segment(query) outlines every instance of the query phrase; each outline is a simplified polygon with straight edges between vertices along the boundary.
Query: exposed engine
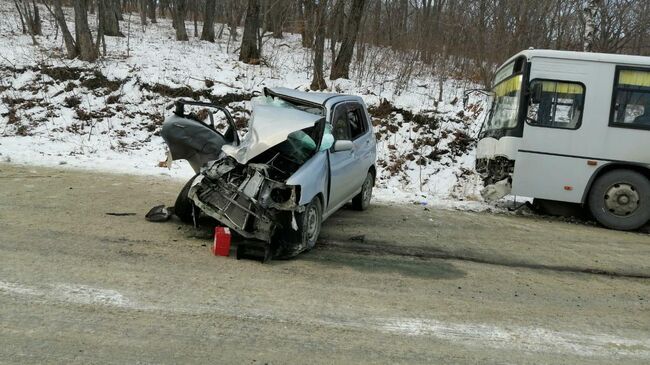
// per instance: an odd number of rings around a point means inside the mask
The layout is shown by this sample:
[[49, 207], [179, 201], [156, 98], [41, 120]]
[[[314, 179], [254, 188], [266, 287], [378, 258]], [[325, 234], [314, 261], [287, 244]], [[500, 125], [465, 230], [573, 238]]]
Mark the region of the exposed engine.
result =
[[[283, 143], [262, 153], [247, 164], [241, 164], [234, 158], [225, 154], [218, 159], [209, 163], [195, 180], [188, 196], [201, 211], [233, 229], [246, 238], [253, 238], [273, 244], [274, 256], [281, 255], [282, 251], [295, 251], [303, 248], [290, 246], [300, 239], [296, 237], [298, 228], [295, 217], [305, 209], [298, 205], [300, 198], [300, 187], [287, 185], [286, 181], [310, 156], [314, 151], [315, 144], [296, 144], [294, 139], [290, 138]], [[309, 135], [305, 131], [301, 131], [301, 136]]]
[[497, 157], [493, 159], [477, 159], [476, 164], [476, 171], [480, 174], [485, 186], [490, 185], [505, 179], [509, 179], [514, 170], [514, 165], [515, 161], [502, 157]]

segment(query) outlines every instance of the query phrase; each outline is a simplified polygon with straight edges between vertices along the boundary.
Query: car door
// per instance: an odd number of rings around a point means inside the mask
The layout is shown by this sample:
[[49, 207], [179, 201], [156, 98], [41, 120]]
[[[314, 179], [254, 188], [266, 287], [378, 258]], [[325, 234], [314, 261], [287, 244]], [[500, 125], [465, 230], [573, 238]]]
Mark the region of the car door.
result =
[[[333, 148], [328, 151], [329, 155], [330, 173], [330, 186], [328, 206], [328, 210], [336, 208], [348, 201], [356, 189], [357, 177], [354, 172], [356, 163], [355, 154], [356, 145], [352, 150], [344, 151], [334, 152]], [[351, 135], [350, 126], [348, 118], [348, 103], [340, 103], [335, 106], [332, 114], [331, 123], [332, 131], [335, 141], [342, 140], [351, 140]]]
[[350, 172], [354, 187], [354, 191], [360, 190], [366, 177], [370, 167], [374, 162], [374, 140], [365, 111], [362, 105], [358, 103], [349, 103], [347, 109], [348, 119], [350, 127], [351, 138], [354, 145], [354, 158], [353, 167]]

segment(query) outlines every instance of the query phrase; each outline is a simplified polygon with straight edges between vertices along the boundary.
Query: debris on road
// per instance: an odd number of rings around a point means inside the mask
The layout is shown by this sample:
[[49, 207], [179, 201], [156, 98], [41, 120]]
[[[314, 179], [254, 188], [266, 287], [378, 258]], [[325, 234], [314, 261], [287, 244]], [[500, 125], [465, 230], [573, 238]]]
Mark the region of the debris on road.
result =
[[167, 207], [164, 205], [159, 205], [154, 207], [145, 215], [145, 219], [152, 222], [163, 222], [169, 220], [173, 214], [173, 207]]

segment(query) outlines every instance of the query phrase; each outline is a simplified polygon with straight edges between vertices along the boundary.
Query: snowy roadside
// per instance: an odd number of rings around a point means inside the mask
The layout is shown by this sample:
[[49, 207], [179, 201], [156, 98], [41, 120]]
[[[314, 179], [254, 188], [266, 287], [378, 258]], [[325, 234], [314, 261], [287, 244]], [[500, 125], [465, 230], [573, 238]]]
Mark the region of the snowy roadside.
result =
[[[227, 36], [213, 44], [193, 39], [188, 42], [174, 42], [168, 18], [149, 26], [144, 30], [132, 20], [130, 38], [107, 37], [108, 55], [95, 65], [60, 57], [61, 38], [39, 37], [40, 46], [32, 46], [30, 37], [20, 34], [12, 3], [2, 1], [0, 5], [0, 15], [7, 20], [0, 24], [0, 49], [6, 50], [0, 60], [0, 161], [49, 166], [59, 166], [125, 173], [164, 176], [185, 180], [194, 174], [186, 162], [177, 163], [170, 169], [158, 167], [158, 162], [165, 158], [165, 146], [159, 134], [160, 127], [174, 100], [180, 97], [191, 97], [225, 103], [242, 124], [248, 119], [250, 96], [266, 87], [278, 86], [305, 89], [311, 80], [310, 51], [301, 47], [299, 36], [290, 34], [279, 40], [271, 39], [264, 46], [265, 63], [256, 67], [237, 62], [236, 45], [227, 43]], [[445, 81], [442, 102], [437, 103], [437, 80], [427, 75], [414, 75], [406, 88], [398, 86], [395, 64], [376, 70], [384, 75], [363, 76], [358, 71], [352, 80], [330, 81], [330, 91], [361, 95], [370, 107], [378, 141], [378, 181], [375, 197], [382, 202], [430, 205], [439, 207], [474, 210], [490, 209], [479, 200], [480, 180], [473, 170], [474, 138], [485, 111], [473, 99], [465, 110], [460, 100], [467, 82], [452, 80]], [[44, 22], [44, 34], [54, 34], [50, 22]]]

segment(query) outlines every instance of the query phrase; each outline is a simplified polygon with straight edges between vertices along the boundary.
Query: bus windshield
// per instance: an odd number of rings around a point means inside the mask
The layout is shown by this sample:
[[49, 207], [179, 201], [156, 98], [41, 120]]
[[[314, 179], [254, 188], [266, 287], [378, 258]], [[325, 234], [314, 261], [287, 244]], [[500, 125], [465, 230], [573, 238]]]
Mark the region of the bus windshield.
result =
[[492, 111], [484, 129], [486, 132], [495, 130], [510, 129], [516, 127], [518, 123], [519, 110], [522, 82], [523, 75], [519, 74], [505, 79], [494, 86], [492, 90], [493, 94], [493, 102]]

